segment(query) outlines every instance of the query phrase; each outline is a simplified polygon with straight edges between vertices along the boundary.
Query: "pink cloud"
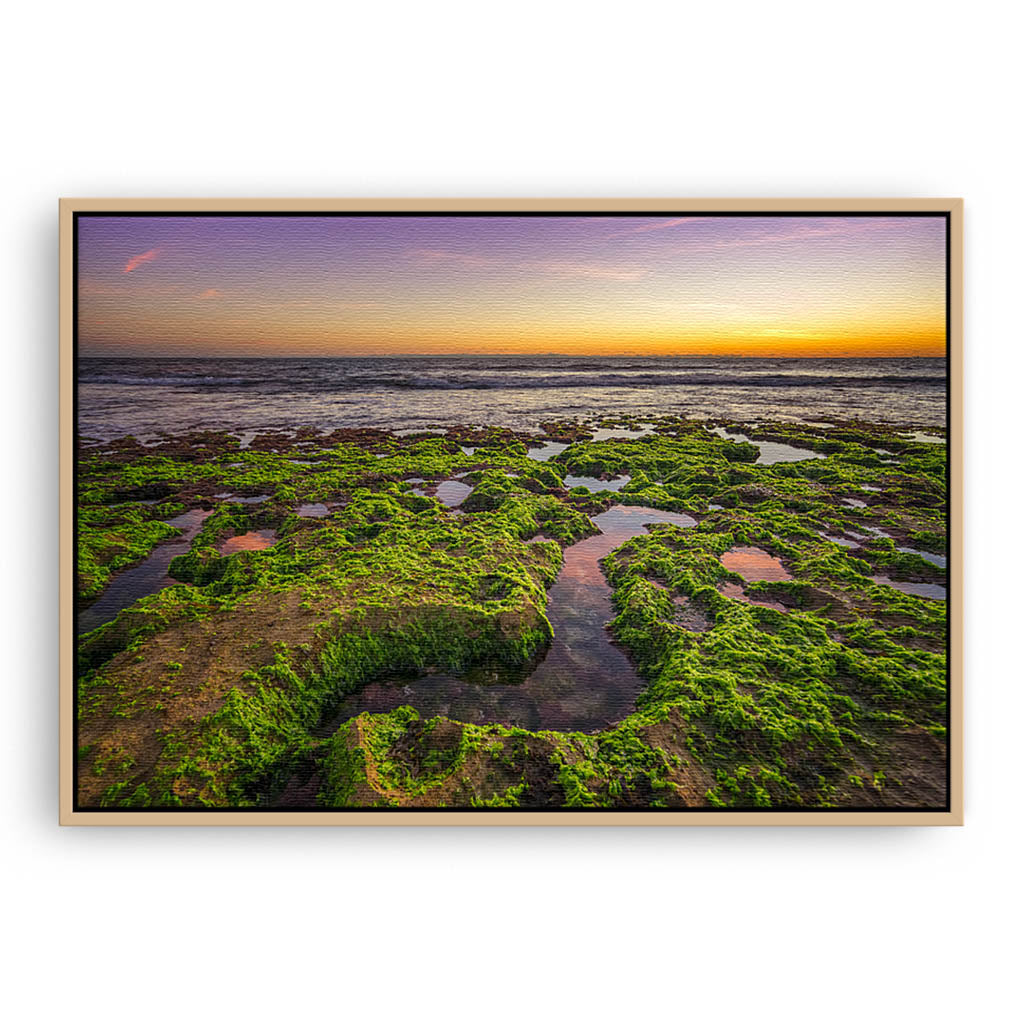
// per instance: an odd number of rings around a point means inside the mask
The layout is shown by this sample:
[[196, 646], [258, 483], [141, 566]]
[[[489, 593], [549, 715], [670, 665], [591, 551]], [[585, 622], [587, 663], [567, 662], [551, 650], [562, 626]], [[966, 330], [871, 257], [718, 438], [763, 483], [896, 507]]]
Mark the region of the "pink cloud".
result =
[[792, 241], [800, 241], [814, 238], [857, 235], [878, 230], [887, 230], [898, 223], [890, 218], [864, 218], [855, 221], [841, 220], [816, 226], [802, 225], [780, 231], [747, 238], [712, 242], [712, 248], [720, 249], [754, 247]]
[[466, 267], [482, 267], [493, 266], [495, 262], [492, 258], [449, 250], [420, 249], [413, 252], [412, 257], [419, 262], [427, 264], [450, 263]]
[[205, 299], [220, 298], [223, 294], [218, 288], [209, 288], [200, 293], [199, 297]]
[[649, 224], [645, 224], [625, 230], [613, 233], [606, 236], [607, 239], [630, 235], [644, 233], [672, 228], [684, 224], [701, 220], [702, 218], [694, 216], [687, 216]]
[[110, 296], [122, 294], [119, 286], [116, 287], [101, 281], [87, 278], [82, 278], [79, 282], [79, 294], [83, 296], [89, 295]]
[[624, 281], [637, 280], [647, 275], [646, 269], [635, 269], [598, 264], [554, 261], [541, 264], [542, 268], [549, 273], [564, 277], [571, 277]]
[[152, 249], [130, 259], [124, 266], [124, 273], [130, 273], [142, 264], [150, 262], [156, 259], [160, 252], [160, 249]]

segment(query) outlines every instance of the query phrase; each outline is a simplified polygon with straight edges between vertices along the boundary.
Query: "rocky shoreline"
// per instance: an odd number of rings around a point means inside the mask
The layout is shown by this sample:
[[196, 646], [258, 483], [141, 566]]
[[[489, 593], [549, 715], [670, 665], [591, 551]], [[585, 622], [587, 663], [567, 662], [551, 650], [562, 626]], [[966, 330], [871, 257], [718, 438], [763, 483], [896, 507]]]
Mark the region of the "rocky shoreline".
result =
[[[78, 610], [104, 599], [117, 614], [78, 638], [78, 804], [83, 807], [704, 807], [771, 808], [942, 807], [946, 799], [946, 452], [940, 432], [853, 422], [736, 424], [665, 418], [545, 423], [536, 433], [475, 425], [414, 432], [373, 429], [265, 431], [243, 443], [229, 432], [196, 431], [147, 441], [81, 442], [78, 460]], [[599, 563], [612, 595], [611, 637], [646, 682], [633, 711], [593, 733], [421, 715], [414, 706], [358, 714], [323, 734], [344, 700], [387, 674], [471, 673], [481, 665], [528, 666], [543, 658], [553, 642], [549, 597], [569, 547], [600, 532], [593, 518], [618, 504], [687, 515], [696, 525], [656, 524], [617, 547]], [[182, 547], [153, 592], [112, 602], [111, 593], [176, 539]], [[191, 542], [171, 521], [196, 513]]]

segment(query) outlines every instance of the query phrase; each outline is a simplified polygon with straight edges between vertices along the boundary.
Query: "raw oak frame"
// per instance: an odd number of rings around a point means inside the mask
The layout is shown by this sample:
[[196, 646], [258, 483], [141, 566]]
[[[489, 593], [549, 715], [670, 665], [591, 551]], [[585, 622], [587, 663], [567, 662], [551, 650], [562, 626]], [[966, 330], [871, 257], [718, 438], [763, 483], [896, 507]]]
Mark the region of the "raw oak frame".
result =
[[[59, 822], [64, 825], [542, 825], [810, 825], [963, 825], [963, 744], [963, 199], [950, 198], [916, 199], [897, 198], [689, 199], [682, 198], [618, 199], [442, 199], [223, 199], [69, 198], [60, 200], [60, 637]], [[443, 213], [447, 212], [652, 213], [676, 212], [840, 215], [846, 213], [933, 213], [949, 215], [947, 336], [949, 501], [949, 732], [949, 809], [942, 811], [889, 810], [723, 811], [700, 810], [589, 811], [404, 810], [400, 812], [349, 810], [272, 811], [268, 810], [83, 811], [74, 808], [74, 574], [73, 570], [74, 376], [74, 273], [73, 226], [75, 213], [178, 212], [306, 212], [310, 214], [347, 211]]]

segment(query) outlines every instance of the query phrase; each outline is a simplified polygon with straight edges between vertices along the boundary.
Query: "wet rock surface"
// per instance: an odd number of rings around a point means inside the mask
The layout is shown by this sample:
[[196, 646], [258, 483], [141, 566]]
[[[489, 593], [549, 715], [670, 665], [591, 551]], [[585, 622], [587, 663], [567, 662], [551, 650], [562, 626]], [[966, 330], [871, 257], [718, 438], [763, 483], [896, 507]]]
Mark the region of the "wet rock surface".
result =
[[78, 530], [80, 802], [83, 806], [293, 806], [844, 807], [937, 806], [945, 798], [946, 454], [943, 439], [926, 431], [864, 424], [704, 423], [666, 416], [660, 420], [545, 424], [536, 434], [484, 426], [416, 430], [256, 431], [245, 437], [217, 431], [89, 443], [80, 450]]

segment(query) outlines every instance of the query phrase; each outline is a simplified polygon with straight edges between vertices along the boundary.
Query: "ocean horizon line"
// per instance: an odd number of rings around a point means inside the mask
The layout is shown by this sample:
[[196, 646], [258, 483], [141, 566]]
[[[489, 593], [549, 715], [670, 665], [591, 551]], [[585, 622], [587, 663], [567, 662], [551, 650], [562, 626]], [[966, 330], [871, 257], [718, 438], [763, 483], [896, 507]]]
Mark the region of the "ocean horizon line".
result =
[[111, 359], [125, 361], [161, 360], [220, 361], [233, 359], [251, 361], [279, 361], [283, 360], [308, 361], [387, 359], [581, 359], [597, 360], [628, 359], [662, 360], [683, 359], [709, 359], [742, 361], [771, 360], [785, 361], [842, 360], [870, 361], [947, 360], [947, 355], [768, 355], [718, 355], [709, 353], [693, 354], [650, 354], [624, 353], [612, 355], [603, 355], [553, 352], [537, 353], [504, 352], [500, 353], [414, 353], [371, 354], [359, 355], [224, 355], [142, 354], [120, 355], [79, 352], [78, 359]]

